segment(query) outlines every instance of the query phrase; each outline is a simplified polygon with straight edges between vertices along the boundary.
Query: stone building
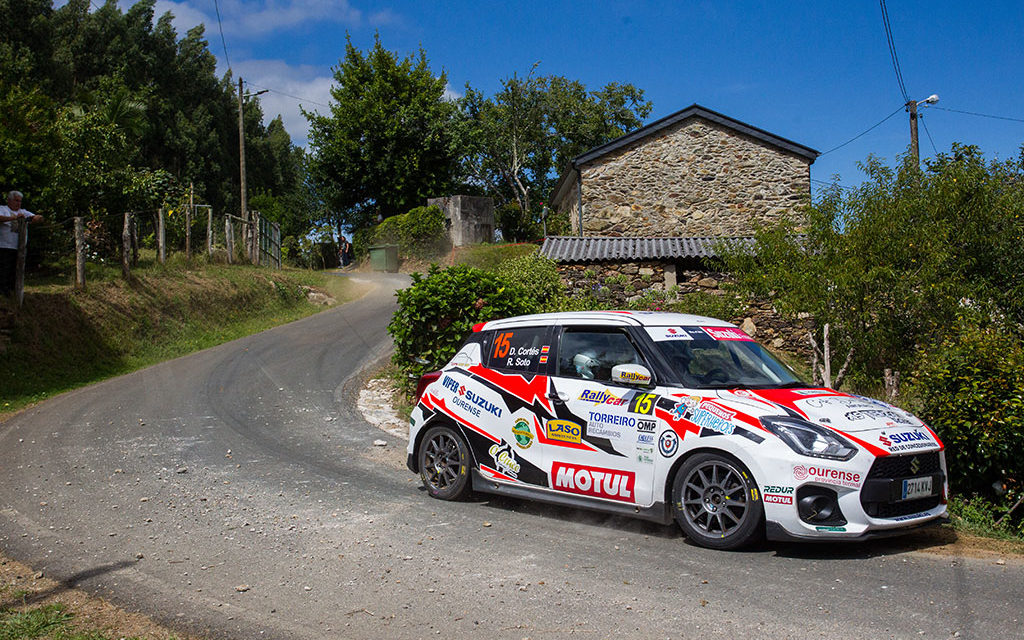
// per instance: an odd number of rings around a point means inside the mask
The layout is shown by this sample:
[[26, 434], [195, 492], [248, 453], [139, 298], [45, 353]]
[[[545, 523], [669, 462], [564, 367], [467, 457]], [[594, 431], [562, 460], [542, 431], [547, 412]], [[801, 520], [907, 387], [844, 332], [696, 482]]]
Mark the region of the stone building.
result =
[[687, 237], [750, 236], [757, 225], [774, 222], [810, 197], [810, 166], [819, 154], [815, 150], [695, 104], [576, 157], [558, 183], [552, 199], [552, 207], [570, 216], [572, 232], [576, 236]]
[[462, 195], [455, 195], [443, 197], [427, 199], [427, 206], [438, 206], [445, 215], [447, 229], [452, 245], [456, 247], [472, 244], [493, 241], [495, 224], [493, 200], [488, 197], [482, 197]]

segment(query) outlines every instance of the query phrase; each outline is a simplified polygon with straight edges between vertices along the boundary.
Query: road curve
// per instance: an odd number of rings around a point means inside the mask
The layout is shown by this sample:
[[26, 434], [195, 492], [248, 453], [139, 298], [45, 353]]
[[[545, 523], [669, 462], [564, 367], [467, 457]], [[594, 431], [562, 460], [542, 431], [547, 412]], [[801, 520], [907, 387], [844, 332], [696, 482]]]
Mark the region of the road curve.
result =
[[443, 503], [427, 498], [404, 465], [404, 442], [366, 424], [354, 409], [354, 397], [369, 366], [385, 357], [391, 346], [385, 328], [394, 309], [393, 290], [408, 283], [400, 276], [360, 275], [376, 287], [363, 299], [291, 324], [54, 398], [0, 425], [0, 544], [10, 555], [61, 579], [190, 632], [228, 638], [446, 637], [537, 638], [632, 636], [726, 638], [1020, 638], [1024, 597], [1024, 562], [930, 554], [893, 542], [836, 546], [771, 545], [746, 553], [713, 552], [688, 545], [673, 527], [488, 497], [467, 503]]

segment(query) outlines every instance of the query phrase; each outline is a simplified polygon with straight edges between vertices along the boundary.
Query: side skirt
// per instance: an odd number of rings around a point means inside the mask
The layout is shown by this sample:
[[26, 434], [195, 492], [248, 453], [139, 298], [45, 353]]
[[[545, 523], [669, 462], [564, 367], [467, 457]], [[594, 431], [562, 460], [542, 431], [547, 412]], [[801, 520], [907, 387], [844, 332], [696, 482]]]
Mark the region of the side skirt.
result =
[[620, 504], [609, 501], [591, 499], [581, 496], [575, 496], [540, 488], [499, 482], [484, 478], [475, 467], [472, 472], [472, 487], [474, 491], [532, 500], [557, 505], [594, 510], [623, 516], [632, 517], [667, 525], [674, 522], [670, 509], [664, 502], [655, 502], [651, 507], [641, 507], [634, 505]]

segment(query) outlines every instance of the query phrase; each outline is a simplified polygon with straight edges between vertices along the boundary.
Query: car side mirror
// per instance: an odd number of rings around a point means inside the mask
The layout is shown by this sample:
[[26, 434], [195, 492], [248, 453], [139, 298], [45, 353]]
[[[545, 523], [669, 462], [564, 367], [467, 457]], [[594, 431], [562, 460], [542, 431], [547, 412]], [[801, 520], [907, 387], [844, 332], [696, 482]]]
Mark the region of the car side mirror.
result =
[[649, 370], [642, 365], [636, 364], [621, 364], [613, 367], [611, 373], [612, 381], [635, 386], [649, 386], [652, 381], [652, 376]]

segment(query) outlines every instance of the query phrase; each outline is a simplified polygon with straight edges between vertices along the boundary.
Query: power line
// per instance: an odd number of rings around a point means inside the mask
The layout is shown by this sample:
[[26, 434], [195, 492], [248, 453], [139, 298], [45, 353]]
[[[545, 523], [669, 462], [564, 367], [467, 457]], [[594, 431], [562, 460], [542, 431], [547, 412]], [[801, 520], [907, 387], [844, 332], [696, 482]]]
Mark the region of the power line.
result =
[[884, 26], [893, 66], [900, 90], [903, 96], [905, 102], [909, 102], [909, 96], [904, 83], [899, 63], [886, 6], [885, 0], [880, 0], [880, 6], [882, 14]]
[[933, 148], [934, 155], [938, 155], [938, 152], [929, 130], [923, 117], [919, 115], [920, 121]]
[[224, 37], [223, 29], [218, 0], [214, 0], [215, 7], [223, 50], [224, 50], [225, 60], [227, 64], [229, 72], [231, 71], [231, 66], [226, 45], [226, 41]]
[[847, 141], [820, 154], [822, 156], [837, 150], [851, 143], [879, 126], [891, 118], [904, 109], [904, 105], [901, 105], [894, 111], [885, 118], [856, 136]]
[[1024, 122], [1024, 119], [1018, 118], [994, 115], [946, 108], [934, 106], [930, 108], [946, 111], [988, 118], [1020, 122]]
[[260, 87], [247, 81], [246, 84], [256, 89], [262, 89], [277, 94], [297, 100], [301, 102], [308, 102], [308, 103], [327, 108], [331, 108], [331, 105], [322, 103], [314, 100], [293, 95], [268, 87]]

